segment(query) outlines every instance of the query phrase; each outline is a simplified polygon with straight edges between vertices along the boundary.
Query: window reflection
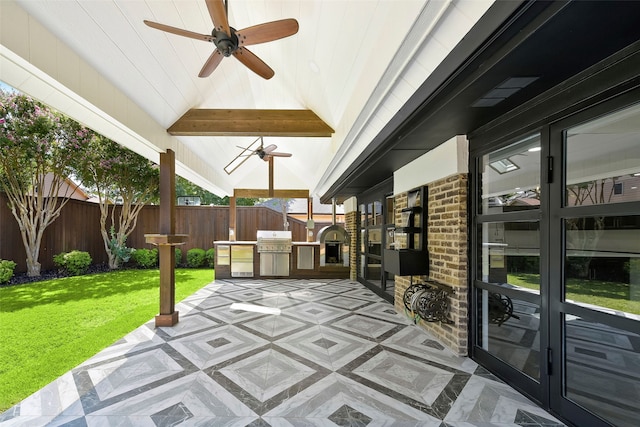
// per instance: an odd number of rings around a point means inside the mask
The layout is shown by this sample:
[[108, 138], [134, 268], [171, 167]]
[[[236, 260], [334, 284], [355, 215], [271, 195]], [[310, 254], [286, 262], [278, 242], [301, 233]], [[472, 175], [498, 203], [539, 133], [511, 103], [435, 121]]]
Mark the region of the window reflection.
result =
[[381, 256], [382, 254], [382, 228], [373, 228], [368, 230], [368, 253], [372, 255], [376, 255]]
[[371, 226], [374, 225], [374, 214], [373, 203], [369, 203], [368, 205], [367, 203], [367, 211], [368, 215], [367, 216], [367, 226]]
[[577, 206], [640, 201], [640, 103], [620, 111], [567, 130], [566, 135], [566, 193], [565, 202], [567, 206]]
[[540, 308], [539, 304], [511, 298], [507, 296], [482, 289], [478, 289], [479, 310], [478, 317], [478, 344], [485, 350], [536, 380], [540, 380], [540, 339], [539, 335], [540, 317]]
[[381, 264], [381, 260], [371, 257], [367, 257], [367, 281], [374, 282], [377, 286], [381, 286], [382, 273]]
[[360, 223], [362, 227], [365, 227], [367, 224], [367, 218], [366, 209], [366, 205], [362, 204], [359, 206], [360, 216]]
[[588, 217], [570, 218], [565, 220], [566, 249], [565, 258], [565, 300], [578, 302], [603, 311], [621, 312], [640, 315], [640, 216], [602, 217]]
[[384, 223], [383, 210], [383, 206], [382, 202], [378, 201], [375, 201], [373, 207], [373, 225], [383, 225]]
[[386, 216], [385, 223], [388, 224], [395, 224], [395, 198], [393, 197], [387, 197], [385, 201], [386, 203], [386, 210], [385, 214]]
[[539, 221], [523, 221], [521, 222], [497, 222], [483, 223], [480, 229], [481, 235], [479, 239], [481, 243], [480, 253], [479, 272], [481, 280], [488, 283], [495, 283], [528, 289], [536, 292], [540, 291], [540, 260], [539, 237]]
[[527, 209], [538, 209], [540, 204], [540, 137], [537, 133], [509, 146], [486, 155], [480, 160], [480, 167], [482, 184], [481, 195], [480, 213], [497, 213]]
[[637, 404], [640, 400], [640, 350], [638, 346], [640, 335], [574, 316], [565, 315], [566, 355], [565, 391], [566, 397], [617, 426], [637, 426], [640, 419], [640, 409]]

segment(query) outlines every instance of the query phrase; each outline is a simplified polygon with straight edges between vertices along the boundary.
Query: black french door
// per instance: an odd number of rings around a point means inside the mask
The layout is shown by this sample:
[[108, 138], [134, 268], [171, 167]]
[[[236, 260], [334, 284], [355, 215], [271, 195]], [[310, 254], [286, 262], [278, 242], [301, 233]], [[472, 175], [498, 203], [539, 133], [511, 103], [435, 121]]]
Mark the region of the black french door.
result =
[[635, 426], [640, 418], [640, 292], [640, 96], [637, 90], [564, 119], [532, 130], [518, 138], [486, 145], [490, 148], [472, 154], [472, 310], [472, 356], [483, 365], [569, 423], [581, 426]]

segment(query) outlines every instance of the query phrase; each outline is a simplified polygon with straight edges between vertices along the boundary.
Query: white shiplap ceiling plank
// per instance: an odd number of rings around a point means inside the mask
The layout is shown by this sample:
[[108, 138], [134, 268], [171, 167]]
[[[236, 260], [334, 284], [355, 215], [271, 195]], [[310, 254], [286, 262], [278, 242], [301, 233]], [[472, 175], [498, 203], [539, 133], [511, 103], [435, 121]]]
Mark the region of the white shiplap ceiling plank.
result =
[[[209, 78], [200, 79], [197, 74], [213, 49], [214, 45], [152, 29], [142, 23], [146, 19], [201, 33], [209, 33], [213, 27], [204, 0], [14, 0], [36, 20], [65, 44], [54, 43], [51, 51], [49, 45], [27, 47], [46, 70], [47, 61], [70, 61], [53, 77], [85, 94], [89, 101], [115, 111], [119, 102], [137, 118], [156, 123], [141, 123], [134, 127], [142, 132], [168, 128], [190, 108], [309, 108], [337, 131], [332, 138], [281, 138], [274, 141], [280, 151], [292, 152], [293, 158], [276, 159], [276, 185], [320, 187], [318, 182], [326, 173], [335, 177], [375, 136], [399, 107], [436, 66], [463, 30], [433, 27], [434, 33], [425, 39], [426, 26], [415, 24], [420, 14], [426, 23], [432, 9], [435, 22], [440, 18], [437, 12], [450, 2], [456, 8], [447, 22], [467, 27], [479, 18], [491, 1], [403, 0], [229, 0], [230, 24], [237, 29], [285, 18], [296, 18], [300, 25], [297, 35], [249, 48], [276, 71], [272, 80], [263, 80], [234, 58], [225, 58]], [[178, 137], [173, 140], [198, 159], [197, 171], [204, 164], [214, 172], [210, 175], [225, 181], [212, 183], [211, 188], [245, 188], [262, 181], [267, 164], [253, 159], [229, 177], [221, 170], [239, 151], [235, 145], [247, 146], [253, 137]], [[13, 0], [3, 0], [2, 9], [11, 13]], [[100, 71], [100, 79], [87, 70], [88, 66]], [[49, 93], [49, 97], [59, 103], [66, 102]], [[76, 55], [87, 62], [82, 64], [73, 59]], [[116, 94], [107, 82], [125, 94]], [[401, 55], [408, 47], [410, 54]]]

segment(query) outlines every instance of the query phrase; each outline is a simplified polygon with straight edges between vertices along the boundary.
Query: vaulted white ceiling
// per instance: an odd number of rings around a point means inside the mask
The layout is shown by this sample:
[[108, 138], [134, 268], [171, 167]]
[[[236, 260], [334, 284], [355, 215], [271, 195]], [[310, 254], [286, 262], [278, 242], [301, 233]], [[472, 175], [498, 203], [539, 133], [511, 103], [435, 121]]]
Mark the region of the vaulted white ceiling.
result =
[[234, 188], [267, 188], [268, 165], [255, 156], [229, 176], [222, 168], [256, 137], [171, 137], [164, 131], [191, 108], [243, 109], [310, 109], [336, 131], [331, 138], [265, 138], [265, 144], [277, 144], [278, 150], [294, 154], [291, 158], [275, 158], [275, 189], [308, 189], [319, 195], [334, 182], [490, 6], [491, 0], [228, 0], [229, 22], [236, 30], [277, 19], [294, 18], [300, 23], [297, 35], [249, 48], [275, 70], [275, 76], [269, 80], [262, 79], [233, 58], [225, 58], [208, 79], [196, 76], [214, 48], [213, 44], [161, 32], [143, 25], [145, 19], [205, 34], [211, 33], [212, 25], [204, 0], [1, 0], [0, 5], [0, 80], [41, 100], [157, 162], [157, 153], [171, 147], [176, 152], [178, 173], [220, 195], [232, 194]]

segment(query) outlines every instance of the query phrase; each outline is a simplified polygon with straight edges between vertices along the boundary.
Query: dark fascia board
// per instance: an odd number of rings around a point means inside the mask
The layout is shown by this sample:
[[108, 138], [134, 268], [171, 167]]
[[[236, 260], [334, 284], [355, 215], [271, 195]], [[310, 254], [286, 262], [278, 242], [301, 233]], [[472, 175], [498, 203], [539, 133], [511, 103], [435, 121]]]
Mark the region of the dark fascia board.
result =
[[[340, 194], [346, 188], [367, 169], [366, 165], [375, 163], [370, 158], [383, 155], [393, 149], [393, 144], [402, 139], [402, 135], [398, 134], [403, 125], [415, 118], [428, 100], [440, 91], [463, 69], [465, 64], [473, 60], [474, 54], [494, 36], [511, 16], [512, 20], [518, 9], [526, 8], [533, 3], [525, 0], [511, 1], [496, 1], [458, 44], [417, 90], [351, 165], [321, 198], [321, 203], [329, 203], [335, 197], [345, 199], [356, 194]], [[381, 181], [389, 176], [381, 176]]]
[[483, 150], [483, 146], [496, 141], [496, 137], [506, 141], [529, 130], [539, 129], [542, 125], [555, 122], [595, 104], [603, 102], [622, 93], [634, 90], [640, 86], [640, 76], [637, 72], [640, 68], [640, 40], [639, 40], [598, 63], [534, 98], [530, 101], [515, 108], [470, 133], [469, 139], [479, 140], [477, 145], [469, 148], [472, 152]]
[[373, 187], [369, 188], [361, 193], [362, 198], [362, 202], [368, 202], [380, 199], [379, 198], [380, 194], [385, 194], [389, 193], [393, 191], [393, 181], [391, 176]]

